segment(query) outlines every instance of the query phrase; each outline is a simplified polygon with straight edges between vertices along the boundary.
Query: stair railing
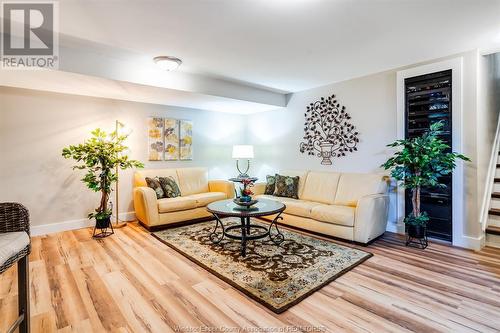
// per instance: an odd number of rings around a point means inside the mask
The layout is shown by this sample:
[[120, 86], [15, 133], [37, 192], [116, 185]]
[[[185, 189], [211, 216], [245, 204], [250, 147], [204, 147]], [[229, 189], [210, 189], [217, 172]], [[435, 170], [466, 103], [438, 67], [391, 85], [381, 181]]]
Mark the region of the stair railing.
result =
[[500, 117], [499, 115], [496, 131], [494, 142], [491, 152], [491, 156], [487, 174], [486, 179], [486, 184], [483, 196], [481, 211], [480, 222], [482, 231], [485, 231], [488, 223], [490, 205], [491, 203], [491, 196], [493, 191], [495, 175], [496, 175], [497, 166], [500, 150], [499, 152], [500, 144]]

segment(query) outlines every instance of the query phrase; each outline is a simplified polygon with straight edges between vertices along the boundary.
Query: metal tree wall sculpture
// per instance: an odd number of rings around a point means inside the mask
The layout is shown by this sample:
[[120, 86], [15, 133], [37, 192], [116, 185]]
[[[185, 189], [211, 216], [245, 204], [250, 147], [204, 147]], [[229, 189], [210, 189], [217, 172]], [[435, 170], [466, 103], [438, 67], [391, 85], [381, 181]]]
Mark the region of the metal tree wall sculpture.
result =
[[359, 141], [357, 132], [352, 124], [348, 122], [351, 118], [345, 110], [345, 106], [340, 106], [334, 95], [329, 96], [331, 97], [323, 98], [313, 103], [310, 103], [305, 112], [304, 137], [305, 142], [300, 142], [300, 153], [306, 153], [311, 156], [316, 155], [322, 158], [321, 165], [332, 165], [331, 157], [335, 157], [339, 158], [345, 156], [347, 152], [357, 151], [356, 145]]

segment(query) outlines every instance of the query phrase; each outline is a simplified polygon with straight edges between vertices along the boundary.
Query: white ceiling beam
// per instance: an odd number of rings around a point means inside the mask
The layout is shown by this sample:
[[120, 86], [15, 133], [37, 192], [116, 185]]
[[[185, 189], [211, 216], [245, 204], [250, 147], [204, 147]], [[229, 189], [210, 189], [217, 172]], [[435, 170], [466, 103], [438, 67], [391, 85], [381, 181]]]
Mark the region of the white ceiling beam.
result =
[[68, 72], [44, 70], [0, 70], [0, 86], [20, 88], [60, 93], [120, 100], [182, 107], [212, 111], [242, 114], [248, 114], [278, 109], [275, 105], [251, 102], [232, 98], [189, 92], [179, 90], [143, 85], [135, 83], [120, 81]]

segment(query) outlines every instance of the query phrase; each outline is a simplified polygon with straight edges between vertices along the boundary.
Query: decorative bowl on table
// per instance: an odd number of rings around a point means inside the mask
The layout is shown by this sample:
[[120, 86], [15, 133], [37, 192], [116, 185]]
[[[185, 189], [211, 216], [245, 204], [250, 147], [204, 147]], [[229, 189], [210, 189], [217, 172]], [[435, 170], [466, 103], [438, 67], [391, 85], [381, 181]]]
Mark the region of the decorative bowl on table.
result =
[[259, 201], [255, 199], [253, 199], [250, 197], [237, 197], [239, 198], [234, 198], [233, 201], [236, 204], [242, 207], [244, 207], [248, 208], [254, 205]]

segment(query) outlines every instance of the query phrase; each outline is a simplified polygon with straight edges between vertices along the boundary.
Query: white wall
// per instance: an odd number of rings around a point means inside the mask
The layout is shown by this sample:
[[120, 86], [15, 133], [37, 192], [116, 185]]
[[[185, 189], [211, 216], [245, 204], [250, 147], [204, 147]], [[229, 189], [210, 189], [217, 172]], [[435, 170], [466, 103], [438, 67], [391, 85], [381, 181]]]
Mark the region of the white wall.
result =
[[[387, 156], [385, 145], [391, 141], [396, 135], [396, 103], [395, 72], [386, 72], [330, 85], [293, 94], [290, 99], [287, 108], [248, 116], [248, 141], [255, 145], [256, 163], [252, 171], [262, 178], [271, 169], [291, 168], [321, 170], [331, 170], [361, 172], [369, 172], [380, 171], [378, 167], [383, 163]], [[352, 117], [351, 121], [360, 133], [359, 138], [358, 151], [339, 159], [332, 159], [333, 166], [324, 166], [320, 164], [321, 159], [300, 153], [299, 146], [302, 141], [304, 120], [304, 114], [307, 104], [335, 93], [339, 103], [346, 106], [346, 110]]]
[[[243, 143], [245, 136], [244, 116], [147, 104], [42, 92], [30, 90], [0, 87], [0, 202], [11, 201], [20, 202], [27, 206], [30, 211], [32, 225], [42, 225], [82, 219], [96, 207], [97, 195], [91, 192], [79, 180], [83, 173], [71, 170], [72, 162], [61, 157], [61, 149], [70, 144], [78, 144], [88, 137], [90, 131], [98, 127], [107, 130], [113, 130], [116, 118], [134, 129], [127, 143], [132, 151], [131, 157], [145, 162], [147, 168], [181, 167], [188, 166], [204, 166], [209, 167], [210, 178], [226, 178], [235, 174], [231, 152], [232, 144]], [[173, 162], [147, 162], [147, 119], [150, 116], [170, 117], [194, 120], [194, 160]], [[132, 197], [132, 171], [120, 172], [120, 212], [133, 212]]]

